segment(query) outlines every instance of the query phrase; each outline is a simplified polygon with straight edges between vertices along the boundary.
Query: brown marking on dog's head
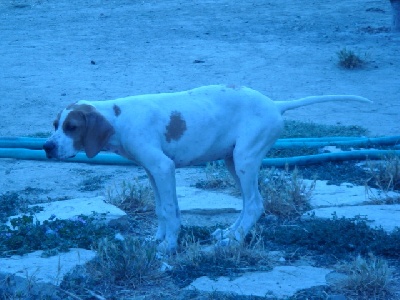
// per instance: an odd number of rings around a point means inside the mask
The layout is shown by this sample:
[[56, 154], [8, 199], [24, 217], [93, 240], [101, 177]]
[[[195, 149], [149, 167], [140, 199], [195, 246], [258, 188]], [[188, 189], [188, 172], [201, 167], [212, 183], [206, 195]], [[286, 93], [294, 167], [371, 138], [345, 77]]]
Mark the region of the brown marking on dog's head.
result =
[[79, 105], [73, 105], [70, 111], [66, 117], [62, 125], [62, 129], [65, 134], [73, 140], [73, 145], [75, 149], [79, 150], [83, 149], [88, 157], [91, 158], [98, 154], [106, 144], [113, 133], [114, 135], [114, 129], [110, 123], [92, 106], [84, 104]]
[[53, 121], [53, 125], [55, 130], [58, 130], [59, 124], [59, 123], [61, 116], [62, 111], [60, 111], [57, 116], [55, 120]]
[[[59, 125], [61, 116], [64, 110], [61, 110], [57, 115], [56, 119], [53, 121], [53, 125], [55, 130], [58, 130]], [[65, 109], [65, 110], [69, 110], [73, 109], [76, 104], [76, 102], [69, 104]]]
[[186, 126], [186, 122], [179, 111], [172, 111], [170, 116], [170, 120], [167, 126], [166, 127], [166, 131], [165, 136], [168, 143], [172, 140], [179, 140], [187, 128]]
[[121, 113], [121, 109], [118, 105], [114, 104], [113, 107], [114, 113], [117, 118]]

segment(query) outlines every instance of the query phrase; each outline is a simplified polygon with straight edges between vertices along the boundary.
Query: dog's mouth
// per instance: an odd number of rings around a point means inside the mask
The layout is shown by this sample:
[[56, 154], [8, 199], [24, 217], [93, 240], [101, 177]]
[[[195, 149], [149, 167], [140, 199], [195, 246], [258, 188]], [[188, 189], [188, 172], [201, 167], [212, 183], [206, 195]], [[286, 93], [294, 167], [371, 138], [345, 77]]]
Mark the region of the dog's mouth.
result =
[[70, 154], [73, 151], [64, 151], [58, 147], [57, 143], [53, 141], [50, 140], [43, 144], [43, 150], [45, 151], [46, 155], [47, 158], [53, 160], [61, 160], [59, 161], [65, 160], [76, 157], [77, 152]]
[[46, 155], [47, 159], [58, 161], [62, 161], [70, 159], [75, 157], [77, 155], [75, 154], [67, 156], [60, 156], [52, 154], [53, 153], [46, 152]]

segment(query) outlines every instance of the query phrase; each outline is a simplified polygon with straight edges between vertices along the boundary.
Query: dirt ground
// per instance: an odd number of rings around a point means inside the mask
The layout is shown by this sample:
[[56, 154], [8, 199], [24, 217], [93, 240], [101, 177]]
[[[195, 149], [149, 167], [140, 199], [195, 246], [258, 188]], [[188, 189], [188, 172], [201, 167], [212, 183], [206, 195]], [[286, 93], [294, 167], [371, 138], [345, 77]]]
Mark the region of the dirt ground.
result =
[[[390, 0], [346, 0], [304, 1], [256, 0], [245, 1], [229, 0], [176, 1], [162, 0], [1, 0], [0, 5], [0, 136], [41, 136], [51, 134], [53, 120], [62, 108], [80, 99], [94, 100], [109, 99], [139, 94], [180, 91], [210, 84], [231, 84], [249, 86], [276, 100], [289, 100], [311, 95], [332, 94], [356, 94], [373, 100], [374, 104], [346, 103], [324, 103], [287, 112], [285, 118], [322, 124], [358, 125], [367, 128], [372, 136], [400, 135], [400, 33], [390, 32], [391, 16]], [[118, 192], [123, 182], [131, 182], [134, 178], [145, 179], [145, 173], [141, 168], [120, 166], [97, 166], [74, 163], [23, 161], [0, 158], [0, 193], [15, 192], [32, 202], [102, 195]], [[361, 68], [350, 70], [339, 67], [337, 52], [343, 49], [352, 50], [366, 62]], [[177, 186], [190, 186], [206, 176], [200, 168], [177, 169]], [[232, 214], [202, 218], [209, 223], [234, 218]], [[185, 213], [183, 222], [194, 218], [199, 226], [197, 218]]]
[[[369, 128], [371, 135], [395, 135], [400, 133], [400, 47], [400, 35], [389, 31], [391, 23], [390, 1], [332, 1], [230, 1], [226, 0], [204, 1], [62, 0], [9, 0], [0, 2], [0, 136], [33, 136], [51, 132], [53, 119], [63, 107], [80, 99], [108, 99], [130, 95], [184, 90], [204, 85], [222, 83], [250, 86], [277, 100], [293, 99], [305, 96], [323, 94], [355, 94], [370, 98], [374, 104], [344, 103], [327, 103], [287, 112], [286, 118], [325, 124], [357, 125]], [[24, 161], [0, 159], [0, 192], [23, 191], [28, 195], [43, 200], [95, 195], [136, 176], [143, 176], [143, 171], [137, 168], [93, 166], [74, 164]], [[337, 52], [345, 48], [352, 50], [367, 62], [361, 69], [349, 70], [338, 67]], [[198, 172], [194, 169], [182, 169], [178, 174], [178, 184], [191, 185]], [[100, 181], [99, 189], [87, 191], [84, 180]]]

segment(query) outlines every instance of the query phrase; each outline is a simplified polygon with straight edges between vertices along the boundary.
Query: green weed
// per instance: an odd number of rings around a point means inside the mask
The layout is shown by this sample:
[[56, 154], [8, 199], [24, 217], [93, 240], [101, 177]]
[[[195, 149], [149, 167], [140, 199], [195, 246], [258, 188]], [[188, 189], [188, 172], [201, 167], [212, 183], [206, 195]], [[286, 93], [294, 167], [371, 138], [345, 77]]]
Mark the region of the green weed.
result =
[[343, 49], [337, 52], [338, 60], [338, 64], [342, 67], [348, 69], [353, 69], [362, 67], [365, 63], [365, 61], [363, 60], [357, 55], [352, 51], [345, 48], [343, 48]]
[[2, 225], [0, 228], [0, 256], [20, 255], [37, 250], [44, 250], [43, 256], [55, 255], [59, 252], [64, 252], [76, 247], [88, 249], [101, 237], [111, 234], [107, 226], [100, 222], [102, 217], [93, 213], [93, 215], [89, 216], [81, 215], [75, 218], [67, 220], [61, 220], [54, 216], [49, 219], [42, 222], [36, 220], [34, 214], [29, 214], [14, 218], [10, 222], [12, 226]]
[[328, 254], [337, 257], [345, 257], [351, 254], [357, 254], [366, 255], [370, 253], [387, 257], [396, 258], [400, 257], [400, 229], [397, 229], [390, 234], [380, 228], [373, 229], [369, 227], [365, 218], [359, 217], [352, 219], [338, 218], [334, 215], [332, 219], [313, 219], [309, 221], [300, 221], [278, 224], [269, 224], [261, 219], [259, 223], [264, 229], [262, 235], [266, 245], [271, 244], [284, 245], [285, 247], [296, 248], [300, 247], [305, 250], [313, 251], [320, 254]]

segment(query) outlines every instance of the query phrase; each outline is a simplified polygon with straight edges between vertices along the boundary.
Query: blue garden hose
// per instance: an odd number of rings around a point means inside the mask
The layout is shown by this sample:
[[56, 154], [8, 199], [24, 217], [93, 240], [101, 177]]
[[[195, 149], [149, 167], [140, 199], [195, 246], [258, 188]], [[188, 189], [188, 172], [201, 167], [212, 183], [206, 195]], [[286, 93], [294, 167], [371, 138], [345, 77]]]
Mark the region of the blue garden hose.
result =
[[[388, 137], [371, 138], [349, 137], [335, 137], [311, 138], [279, 139], [275, 144], [273, 148], [277, 149], [304, 148], [317, 148], [325, 146], [365, 147], [382, 146], [392, 146], [392, 150], [375, 150], [377, 149], [347, 151], [334, 153], [326, 153], [314, 155], [300, 156], [280, 158], [268, 158], [263, 160], [262, 165], [269, 167], [284, 167], [285, 165], [294, 166], [299, 166], [322, 163], [330, 161], [362, 160], [369, 159], [373, 160], [380, 159], [386, 156], [400, 156], [400, 150], [398, 150], [400, 145], [400, 136], [392, 136]], [[0, 158], [10, 158], [28, 160], [48, 160], [42, 148], [46, 138], [9, 137], [4, 138], [0, 138]], [[65, 162], [76, 162], [93, 164], [116, 165], [134, 165], [134, 162], [112, 153], [101, 153], [91, 159], [87, 158], [84, 153], [78, 153], [74, 158], [68, 159]]]
[[[317, 148], [328, 146], [364, 147], [385, 146], [400, 145], [400, 136], [390, 136], [388, 137], [369, 138], [365, 137], [334, 137], [312, 138], [298, 138], [278, 139], [273, 148], [278, 149], [286, 149], [298, 147]], [[46, 138], [13, 137], [12, 137], [4, 137], [0, 139], [0, 148], [23, 148], [35, 150], [41, 150], [46, 139]]]

